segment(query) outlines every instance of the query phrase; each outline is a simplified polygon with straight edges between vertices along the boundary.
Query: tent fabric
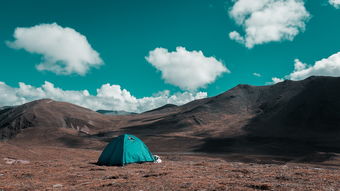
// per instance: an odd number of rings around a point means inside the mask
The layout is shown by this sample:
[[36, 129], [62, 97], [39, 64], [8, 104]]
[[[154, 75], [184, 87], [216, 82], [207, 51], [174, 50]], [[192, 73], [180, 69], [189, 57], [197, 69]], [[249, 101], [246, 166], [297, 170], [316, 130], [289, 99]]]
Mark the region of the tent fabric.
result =
[[132, 163], [154, 162], [155, 160], [152, 154], [149, 150], [147, 146], [138, 138], [132, 135], [127, 134], [123, 134], [113, 139], [105, 148], [99, 158], [97, 164], [100, 165], [114, 166], [115, 165], [121, 165], [121, 166]]

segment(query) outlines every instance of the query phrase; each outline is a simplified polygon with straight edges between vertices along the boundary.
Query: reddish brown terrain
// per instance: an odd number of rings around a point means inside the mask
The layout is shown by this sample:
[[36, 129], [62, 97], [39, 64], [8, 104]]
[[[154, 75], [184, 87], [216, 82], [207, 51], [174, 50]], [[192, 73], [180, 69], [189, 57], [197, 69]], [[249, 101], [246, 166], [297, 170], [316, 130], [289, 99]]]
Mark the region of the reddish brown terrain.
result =
[[[114, 167], [98, 166], [94, 164], [101, 152], [93, 150], [52, 147], [19, 147], [3, 143], [0, 146], [0, 189], [5, 190], [95, 190], [170, 190], [290, 190], [312, 190], [319, 191], [340, 190], [340, 167], [322, 164], [308, 164], [291, 162], [284, 163], [270, 159], [261, 159], [245, 162], [226, 160], [217, 156], [210, 155], [166, 154], [160, 155], [163, 160], [161, 164], [146, 163], [142, 164], [131, 164], [124, 167]], [[29, 164], [23, 164], [19, 162], [12, 164], [7, 164], [3, 158], [26, 160]]]
[[[51, 189], [76, 190], [238, 190], [338, 190], [339, 186], [340, 120], [340, 78], [328, 77], [311, 77], [302, 81], [288, 81], [268, 86], [258, 86], [240, 85], [220, 95], [191, 102], [182, 106], [168, 105], [142, 114], [117, 116], [104, 115], [72, 104], [48, 99], [34, 101], [20, 106], [0, 108], [0, 136], [2, 140], [0, 144], [0, 190], [45, 190]], [[158, 153], [164, 162], [160, 164], [135, 164], [124, 167], [101, 167], [94, 165], [102, 149], [113, 137], [123, 133], [131, 133], [142, 139], [154, 153]], [[30, 161], [24, 164], [16, 160]]]

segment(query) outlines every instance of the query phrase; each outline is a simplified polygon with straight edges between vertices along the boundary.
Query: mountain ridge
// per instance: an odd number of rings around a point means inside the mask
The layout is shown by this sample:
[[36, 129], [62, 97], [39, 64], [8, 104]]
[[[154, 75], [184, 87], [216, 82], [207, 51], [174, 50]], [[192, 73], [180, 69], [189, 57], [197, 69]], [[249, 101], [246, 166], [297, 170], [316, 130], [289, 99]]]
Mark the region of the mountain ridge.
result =
[[[42, 100], [29, 103], [9, 109], [5, 112], [0, 111], [0, 134], [2, 138], [10, 139], [15, 142], [19, 138], [28, 142], [31, 135], [28, 129], [41, 129], [37, 132], [43, 131], [44, 136], [51, 138], [53, 143], [53, 137], [57, 137], [58, 141], [67, 141], [66, 146], [77, 147], [94, 147], [98, 148], [117, 135], [124, 133], [130, 133], [140, 137], [153, 149], [157, 151], [176, 151], [184, 152], [191, 151], [224, 153], [235, 152], [249, 152], [271, 154], [276, 153], [293, 153], [297, 150], [302, 153], [308, 152], [327, 151], [338, 152], [340, 147], [340, 103], [337, 99], [340, 95], [340, 78], [332, 77], [311, 77], [301, 81], [286, 81], [267, 86], [254, 86], [241, 84], [219, 95], [190, 102], [181, 106], [164, 106], [141, 114], [116, 116], [112, 115], [103, 115], [88, 109], [64, 102], [58, 102], [51, 100]], [[53, 135], [56, 131], [58, 136]]]

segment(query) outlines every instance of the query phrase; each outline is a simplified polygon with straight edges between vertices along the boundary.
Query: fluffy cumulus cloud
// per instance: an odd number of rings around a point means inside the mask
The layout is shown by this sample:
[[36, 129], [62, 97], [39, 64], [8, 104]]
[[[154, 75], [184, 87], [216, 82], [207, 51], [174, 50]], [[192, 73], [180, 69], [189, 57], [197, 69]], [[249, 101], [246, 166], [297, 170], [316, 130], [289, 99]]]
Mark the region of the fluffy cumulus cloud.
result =
[[[301, 60], [295, 59], [294, 67], [294, 71], [288, 75], [284, 77], [284, 79], [295, 80], [302, 80], [311, 76], [327, 76], [340, 77], [340, 52], [338, 52], [328, 57], [315, 62], [313, 65], [309, 65], [300, 61]], [[280, 81], [274, 80], [273, 80], [274, 83]], [[280, 78], [275, 78], [278, 79]]]
[[62, 27], [55, 23], [51, 24], [42, 24], [26, 28], [16, 28], [13, 36], [16, 39], [12, 42], [7, 42], [9, 47], [17, 49], [23, 49], [31, 53], [42, 54], [42, 62], [35, 67], [41, 71], [45, 70], [60, 74], [67, 75], [75, 73], [75, 74], [84, 75], [93, 67], [98, 67], [103, 64], [102, 60], [99, 55], [91, 46], [84, 35], [83, 35], [71, 28], [66, 27]]
[[118, 85], [103, 84], [97, 91], [97, 95], [91, 95], [88, 90], [76, 91], [64, 90], [55, 86], [51, 82], [46, 82], [40, 87], [36, 87], [20, 82], [18, 87], [12, 87], [7, 85], [3, 82], [0, 82], [0, 106], [6, 106], [19, 105], [31, 101], [44, 98], [50, 98], [59, 101], [65, 101], [95, 110], [103, 109], [106, 110], [121, 110], [133, 112], [141, 112], [149, 110], [168, 104], [172, 104], [181, 105], [196, 99], [199, 99], [207, 97], [207, 92], [197, 92], [195, 93], [187, 92], [172, 94], [167, 90], [158, 93], [150, 97], [138, 98], [134, 97], [128, 90], [122, 88]]
[[254, 76], [259, 77], [263, 76], [259, 73], [254, 72], [253, 75]]
[[233, 40], [245, 45], [247, 48], [251, 48], [256, 45], [276, 41], [293, 40], [296, 35], [305, 30], [305, 24], [311, 16], [306, 9], [302, 0], [234, 0], [234, 3], [229, 12], [230, 17], [240, 26], [244, 29], [244, 35], [242, 35], [236, 31], [229, 32], [229, 37]]
[[157, 48], [149, 52], [149, 54], [145, 59], [162, 73], [162, 78], [168, 83], [179, 87], [184, 90], [188, 90], [192, 91], [211, 83], [215, 81], [217, 77], [221, 75], [225, 72], [230, 72], [222, 63], [222, 62], [213, 57], [207, 57], [200, 51], [189, 51], [182, 47], [177, 47], [176, 51], [170, 52], [164, 48]]
[[340, 52], [337, 52], [339, 53], [334, 54], [327, 58], [321, 60], [314, 63], [314, 65], [308, 65], [304, 63], [297, 59], [295, 61], [294, 68], [295, 68], [293, 72], [286, 77], [287, 78], [293, 80], [301, 80], [306, 78], [310, 76], [329, 76], [340, 77]]
[[329, 3], [333, 6], [338, 9], [340, 9], [340, 0], [329, 0]]

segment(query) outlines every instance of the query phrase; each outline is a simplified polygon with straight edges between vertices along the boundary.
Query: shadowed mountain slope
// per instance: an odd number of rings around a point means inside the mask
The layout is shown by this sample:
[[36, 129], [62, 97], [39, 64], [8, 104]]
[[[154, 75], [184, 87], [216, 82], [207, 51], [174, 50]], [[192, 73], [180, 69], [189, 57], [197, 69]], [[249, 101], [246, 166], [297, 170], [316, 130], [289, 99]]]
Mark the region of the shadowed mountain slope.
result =
[[[194, 101], [168, 111], [168, 115], [164, 115], [153, 118], [153, 122], [139, 125], [134, 125], [124, 128], [127, 132], [139, 135], [156, 134], [157, 136], [174, 137], [185, 139], [192, 143], [185, 149], [198, 151], [223, 153], [230, 152], [249, 152], [271, 154], [301, 153], [319, 151], [327, 151], [340, 152], [340, 99], [340, 78], [330, 77], [311, 77], [302, 81], [285, 81], [271, 86], [259, 86], [239, 85], [224, 93], [214, 97]], [[188, 145], [183, 140], [182, 145]], [[155, 139], [147, 137], [145, 139]]]

